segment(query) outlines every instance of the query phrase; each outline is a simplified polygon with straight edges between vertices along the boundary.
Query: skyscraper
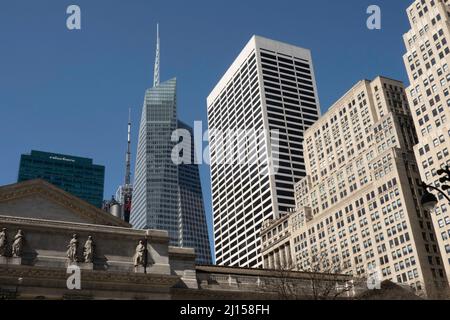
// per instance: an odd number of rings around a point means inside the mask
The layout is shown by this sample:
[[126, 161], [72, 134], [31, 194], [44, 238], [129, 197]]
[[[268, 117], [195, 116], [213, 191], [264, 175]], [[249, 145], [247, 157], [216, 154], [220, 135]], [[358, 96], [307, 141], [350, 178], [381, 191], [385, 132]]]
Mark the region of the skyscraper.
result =
[[[210, 141], [212, 195], [214, 216], [214, 233], [217, 264], [246, 267], [262, 267], [259, 234], [262, 220], [278, 217], [280, 212], [284, 212], [295, 206], [294, 195], [294, 184], [305, 175], [303, 152], [303, 132], [319, 118], [320, 110], [311, 55], [309, 50], [254, 35], [207, 98]], [[243, 155], [246, 161], [227, 161], [234, 152]], [[233, 141], [218, 132], [233, 131], [237, 139]]]
[[159, 229], [168, 230], [171, 244], [177, 246], [192, 247], [196, 249], [198, 264], [211, 264], [211, 259], [206, 220], [198, 168], [197, 164], [188, 164], [176, 165], [172, 159], [172, 151], [176, 145], [177, 141], [172, 141], [172, 135], [179, 127], [191, 129], [177, 120], [177, 113], [176, 78], [160, 83], [159, 76], [160, 72], [159, 59], [160, 54], [159, 35], [158, 35], [154, 83], [153, 87], [146, 91], [139, 132], [139, 138], [136, 162], [132, 209], [130, 221], [134, 228], [145, 229]]
[[172, 79], [147, 90], [140, 124], [135, 172], [134, 189], [134, 196], [131, 217], [132, 226], [139, 229], [163, 229], [169, 232], [172, 244], [178, 243], [178, 166], [171, 161], [171, 150], [175, 147], [175, 143], [171, 141], [171, 135], [177, 128], [176, 99], [176, 79]]
[[36, 179], [42, 179], [82, 199], [101, 209], [103, 199], [105, 167], [93, 164], [93, 159], [32, 150], [30, 154], [25, 154], [21, 155], [20, 165], [18, 177], [18, 182]]
[[[178, 196], [179, 214], [178, 218], [179, 236], [179, 245], [183, 247], [191, 247], [195, 248], [199, 257], [196, 261], [200, 264], [210, 264], [211, 260], [210, 245], [206, 219], [198, 165], [195, 164], [194, 141], [191, 138], [190, 145], [188, 141], [182, 141], [184, 150], [192, 150], [191, 155], [191, 160], [189, 164], [182, 164], [178, 166]], [[193, 132], [191, 127], [178, 120], [178, 129], [186, 130], [191, 137], [193, 137]]]
[[[425, 183], [437, 186], [441, 185], [437, 171], [446, 165], [450, 165], [450, 128], [449, 124], [450, 114], [450, 50], [449, 46], [450, 36], [450, 1], [436, 0], [417, 0], [406, 10], [412, 28], [403, 36], [407, 52], [404, 56], [404, 61], [408, 74], [410, 85], [407, 89], [407, 94], [418, 137], [418, 143], [414, 148], [422, 179]], [[437, 239], [444, 259], [442, 263], [446, 269], [447, 277], [450, 278], [450, 214], [448, 201], [440, 194], [436, 194], [439, 198], [439, 203], [431, 214], [437, 233]], [[450, 195], [450, 191], [446, 192]]]
[[[305, 134], [305, 153], [307, 176], [296, 185], [296, 197], [297, 207], [294, 213], [289, 214], [289, 224], [285, 219], [273, 224], [280, 228], [269, 232], [263, 231], [264, 266], [270, 268], [285, 267], [290, 258], [297, 270], [331, 273], [344, 273], [380, 280], [389, 280], [407, 285], [431, 295], [435, 294], [438, 288], [445, 287], [446, 279], [430, 216], [420, 207], [420, 177], [412, 148], [417, 139], [402, 82], [380, 77], [372, 81], [364, 80], [357, 83], [326, 112]], [[287, 228], [290, 239], [290, 256], [285, 246], [278, 247]], [[282, 231], [281, 222], [291, 225]]]

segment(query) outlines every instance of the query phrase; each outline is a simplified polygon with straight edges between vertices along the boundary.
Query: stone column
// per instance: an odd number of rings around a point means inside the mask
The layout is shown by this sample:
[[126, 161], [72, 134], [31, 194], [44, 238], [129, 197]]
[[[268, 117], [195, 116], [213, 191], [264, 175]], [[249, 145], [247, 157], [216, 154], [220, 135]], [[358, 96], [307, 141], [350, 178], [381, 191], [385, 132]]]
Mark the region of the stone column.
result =
[[281, 267], [285, 268], [287, 265], [287, 261], [285, 253], [285, 249], [283, 245], [280, 249], [281, 263]]
[[269, 255], [269, 267], [270, 269], [274, 269], [275, 268], [274, 257], [274, 252], [271, 252]]
[[275, 269], [278, 269], [280, 266], [280, 261], [279, 250], [276, 250], [274, 254], [275, 256]]
[[263, 264], [264, 268], [269, 268], [269, 262], [268, 255], [264, 255], [263, 260]]

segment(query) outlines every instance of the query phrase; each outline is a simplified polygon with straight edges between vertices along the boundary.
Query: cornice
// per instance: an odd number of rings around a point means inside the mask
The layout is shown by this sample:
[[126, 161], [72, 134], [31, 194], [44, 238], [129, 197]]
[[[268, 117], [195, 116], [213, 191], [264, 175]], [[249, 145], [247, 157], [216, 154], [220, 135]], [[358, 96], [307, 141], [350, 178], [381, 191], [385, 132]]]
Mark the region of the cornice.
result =
[[193, 248], [189, 248], [179, 247], [169, 246], [169, 251], [168, 249], [169, 255], [170, 256], [177, 256], [177, 258], [195, 259], [196, 255], [195, 249]]
[[[81, 274], [83, 281], [96, 282], [109, 282], [121, 284], [127, 284], [146, 285], [170, 287], [176, 284], [180, 280], [180, 276], [171, 275], [128, 273], [111, 272], [103, 271], [99, 271], [81, 270]], [[57, 268], [47, 268], [24, 266], [0, 266], [0, 277], [17, 278], [22, 278], [26, 280], [28, 278], [36, 279], [67, 280], [68, 275], [65, 269]]]
[[287, 277], [293, 280], [296, 279], [309, 279], [313, 276], [320, 276], [324, 280], [330, 279], [334, 281], [338, 278], [343, 280], [347, 279], [349, 280], [353, 278], [349, 275], [343, 274], [319, 273], [312, 272], [284, 270], [270, 269], [257, 269], [238, 267], [234, 267], [211, 265], [197, 265], [196, 267], [197, 275], [217, 275], [237, 277], [246, 276], [250, 276], [264, 278], [279, 278], [280, 276]]
[[48, 231], [51, 229], [56, 230], [73, 231], [110, 234], [116, 236], [120, 235], [124, 236], [141, 237], [148, 236], [148, 240], [152, 242], [169, 243], [168, 234], [164, 231], [156, 230], [141, 230], [126, 228], [92, 224], [88, 224], [69, 222], [39, 219], [16, 217], [4, 215], [0, 212], [0, 224], [9, 224], [20, 225], [21, 227], [26, 226], [28, 229], [37, 230], [44, 228]]

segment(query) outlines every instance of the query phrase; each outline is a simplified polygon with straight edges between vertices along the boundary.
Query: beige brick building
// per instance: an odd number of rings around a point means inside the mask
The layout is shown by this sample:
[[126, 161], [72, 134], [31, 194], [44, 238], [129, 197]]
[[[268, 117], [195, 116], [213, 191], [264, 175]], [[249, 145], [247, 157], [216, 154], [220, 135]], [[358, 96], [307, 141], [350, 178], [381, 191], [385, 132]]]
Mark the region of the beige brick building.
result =
[[[449, 152], [450, 148], [450, 127], [448, 121], [450, 117], [450, 51], [449, 47], [450, 33], [450, 1], [436, 0], [417, 0], [406, 10], [412, 28], [403, 36], [407, 51], [404, 56], [404, 62], [409, 76], [410, 84], [406, 91], [418, 137], [418, 143], [414, 149], [422, 180], [428, 184], [434, 184], [436, 188], [440, 186], [439, 177], [436, 172], [440, 168], [450, 164]], [[431, 216], [436, 230], [438, 243], [443, 257], [443, 261], [448, 277], [450, 277], [450, 222], [449, 203], [439, 194], [439, 202]]]
[[[429, 214], [422, 210], [420, 204], [420, 176], [412, 150], [417, 140], [403, 85], [400, 81], [379, 77], [372, 81], [364, 80], [357, 83], [322, 116], [305, 134], [305, 160], [307, 176], [296, 184], [296, 211], [289, 214], [288, 221], [292, 261], [295, 269], [328, 272], [341, 272], [366, 277], [376, 272], [379, 278], [409, 285], [416, 289], [425, 290], [429, 295], [437, 287], [445, 286], [447, 281], [433, 226]], [[267, 237], [262, 241], [263, 248], [271, 238]], [[267, 236], [266, 228], [260, 233]], [[269, 261], [268, 257], [264, 256], [264, 262]], [[264, 252], [272, 252], [266, 247]]]

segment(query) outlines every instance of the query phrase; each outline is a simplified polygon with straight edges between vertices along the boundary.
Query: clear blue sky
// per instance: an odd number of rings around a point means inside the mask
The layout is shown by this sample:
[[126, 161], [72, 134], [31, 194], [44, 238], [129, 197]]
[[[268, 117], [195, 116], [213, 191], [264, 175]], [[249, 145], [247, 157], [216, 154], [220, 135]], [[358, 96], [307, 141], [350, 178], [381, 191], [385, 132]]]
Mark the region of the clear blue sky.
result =
[[[409, 28], [405, 10], [412, 1], [388, 0], [348, 0], [342, 1], [270, 0], [247, 1], [177, 0], [152, 1], [146, 0], [15, 0], [1, 2], [0, 10], [0, 185], [16, 182], [20, 155], [34, 149], [89, 157], [106, 166], [105, 198], [109, 198], [123, 180], [126, 142], [126, 125], [129, 107], [133, 107], [133, 159], [135, 154], [140, 114], [145, 89], [152, 84], [156, 22], [161, 24], [161, 78], [166, 80], [174, 76], [178, 77], [178, 108], [181, 119], [188, 123], [201, 119], [206, 129], [206, 97], [251, 36], [256, 34], [308, 48], [312, 50], [320, 99], [323, 112], [359, 79], [375, 77], [380, 74], [406, 81], [406, 73], [401, 59], [405, 49], [401, 35]], [[82, 31], [68, 31], [66, 27], [66, 8], [71, 4], [80, 5], [82, 12]], [[382, 31], [371, 31], [366, 28], [366, 8], [373, 3], [382, 8]], [[205, 165], [200, 168], [206, 207], [211, 230], [211, 208], [209, 167]]]

